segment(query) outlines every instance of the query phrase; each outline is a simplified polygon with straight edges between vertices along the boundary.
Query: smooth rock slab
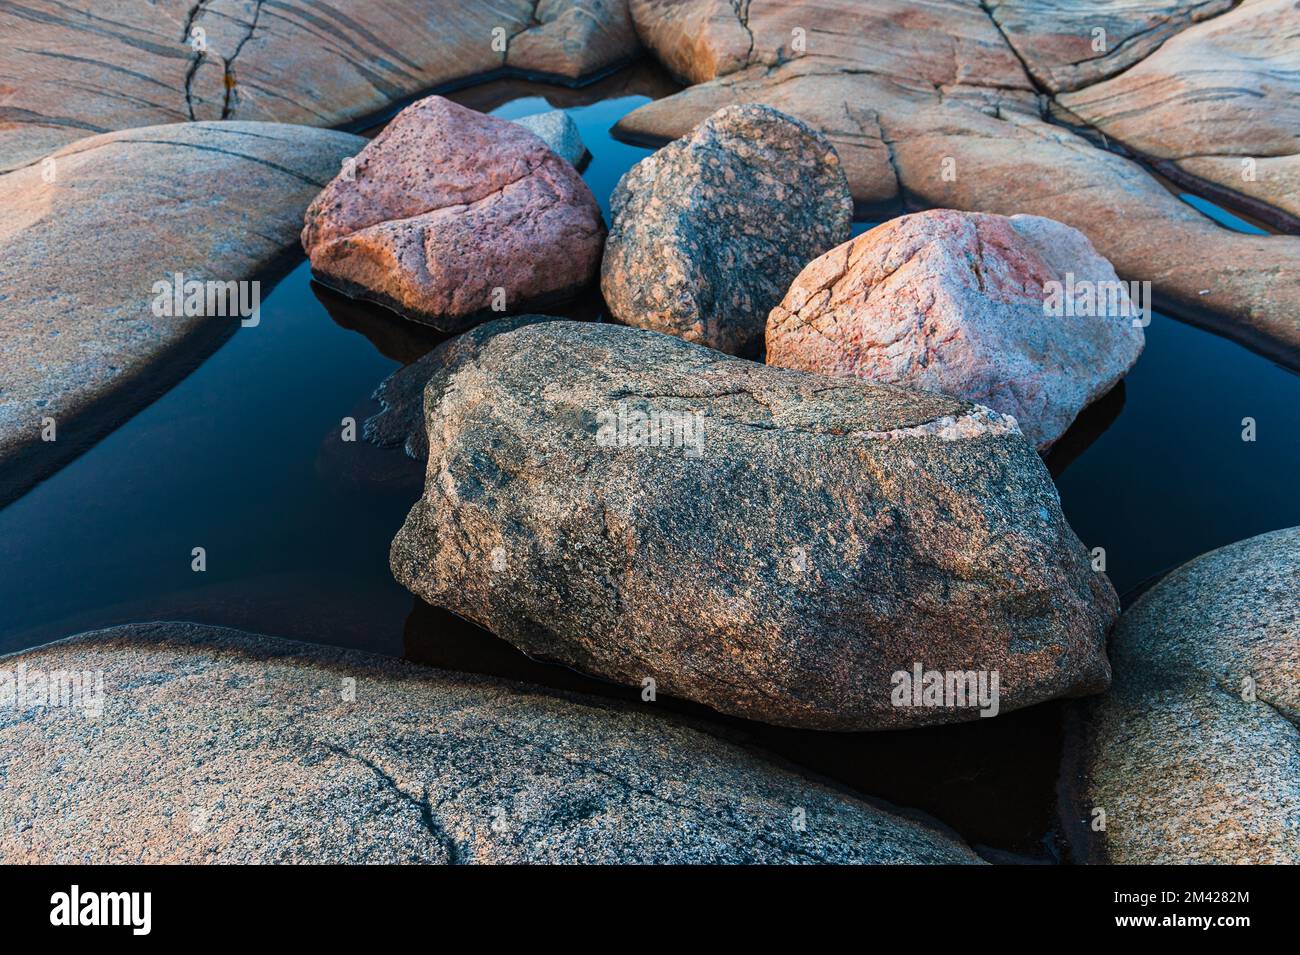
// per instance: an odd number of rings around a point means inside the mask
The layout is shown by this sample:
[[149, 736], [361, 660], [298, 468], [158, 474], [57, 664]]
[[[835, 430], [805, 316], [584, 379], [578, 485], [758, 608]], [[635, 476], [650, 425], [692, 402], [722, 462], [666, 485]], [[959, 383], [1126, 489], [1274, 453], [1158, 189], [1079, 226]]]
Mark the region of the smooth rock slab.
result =
[[[156, 623], [113, 628], [1, 659], [0, 670], [103, 672], [104, 707], [97, 719], [76, 708], [36, 706], [0, 708], [0, 862], [9, 863], [398, 863], [674, 863], [771, 862], [976, 863], [974, 853], [938, 825], [882, 808], [798, 775], [681, 721], [617, 704], [484, 678], [424, 668], [388, 658], [192, 624]], [[792, 825], [797, 808], [807, 815], [804, 832]]]
[[753, 356], [761, 350], [765, 317], [806, 262], [849, 237], [853, 205], [843, 170], [831, 144], [808, 126], [766, 106], [720, 109], [686, 137], [639, 162], [621, 179], [611, 199], [612, 225], [601, 268], [601, 287], [610, 312], [623, 323], [675, 335], [728, 353]]
[[[0, 170], [24, 164], [79, 137], [128, 127], [194, 120], [237, 119], [331, 126], [357, 121], [411, 95], [461, 85], [479, 75], [512, 75], [578, 83], [633, 59], [640, 47], [624, 0], [495, 0], [491, 4], [446, 0], [332, 0], [327, 4], [308, 0], [84, 0], [29, 0], [0, 8]], [[203, 31], [199, 49], [193, 31]]]
[[564, 110], [553, 110], [548, 112], [522, 117], [513, 121], [540, 138], [557, 154], [576, 167], [580, 167], [589, 155], [576, 124]]
[[[1187, 863], [1300, 863], [1300, 600], [1300, 527], [1259, 535], [1198, 557], [1165, 577], [1123, 614], [1109, 644], [1115, 679], [1110, 693], [1077, 708], [1062, 780], [1067, 825], [1078, 861], [1156, 864]], [[1105, 832], [1092, 831], [1093, 808], [1105, 810]], [[1247, 680], [1253, 681], [1253, 700], [1242, 699]]]
[[1053, 94], [1074, 90], [1105, 79], [1142, 61], [1169, 39], [1196, 22], [1219, 15], [1231, 9], [1235, 0], [1090, 0], [1085, 4], [1070, 0], [985, 0], [984, 5], [1037, 82]]
[[[145, 127], [81, 140], [30, 166], [0, 175], [0, 389], [0, 504], [69, 460], [167, 388], [239, 326], [239, 317], [154, 313], [155, 283], [174, 279], [230, 282], [257, 280], [293, 246], [306, 207], [316, 193], [365, 142], [357, 136], [305, 127], [263, 123], [227, 122]], [[42, 441], [43, 418], [54, 418], [56, 441]]]
[[[1084, 407], [1110, 390], [1134, 364], [1144, 345], [1143, 317], [1110, 266], [1081, 233], [1052, 220], [1034, 216], [1002, 216], [941, 210], [900, 217], [871, 230], [811, 262], [768, 318], [766, 362], [770, 365], [944, 393], [982, 404], [1015, 418], [1025, 436], [1043, 451], [1058, 439]], [[1058, 315], [1046, 310], [1052, 302], [1059, 304]]]
[[533, 134], [517, 125], [458, 105], [434, 95], [405, 108], [356, 158], [355, 167], [332, 180], [307, 210], [301, 239], [317, 279], [347, 295], [379, 303], [406, 317], [446, 331], [459, 331], [485, 318], [563, 301], [596, 279], [605, 232], [598, 204], [576, 170]]
[[[976, 709], [893, 706], [891, 676], [913, 668], [999, 671], [1002, 712], [1061, 695], [1096, 692], [1109, 682], [1103, 642], [1117, 611], [1116, 597], [1064, 520], [1054, 487], [1037, 454], [1006, 418], [954, 398], [766, 367], [664, 335], [615, 325], [550, 321], [487, 335], [435, 371], [424, 393], [429, 450], [425, 491], [392, 545], [391, 564], [397, 580], [424, 599], [481, 625], [530, 654], [634, 686], [652, 678], [658, 692], [695, 700], [727, 713], [786, 726], [849, 730], [904, 727], [979, 718]], [[635, 424], [638, 413], [658, 422], [653, 437]]]
[[1058, 98], [1057, 114], [1067, 122], [1087, 122], [1110, 138], [1153, 160], [1160, 170], [1202, 192], [1208, 182], [1212, 198], [1246, 210], [1291, 232], [1300, 231], [1300, 9], [1293, 0], [1246, 0], [1230, 12], [1185, 30], [1132, 69], [1103, 83]]

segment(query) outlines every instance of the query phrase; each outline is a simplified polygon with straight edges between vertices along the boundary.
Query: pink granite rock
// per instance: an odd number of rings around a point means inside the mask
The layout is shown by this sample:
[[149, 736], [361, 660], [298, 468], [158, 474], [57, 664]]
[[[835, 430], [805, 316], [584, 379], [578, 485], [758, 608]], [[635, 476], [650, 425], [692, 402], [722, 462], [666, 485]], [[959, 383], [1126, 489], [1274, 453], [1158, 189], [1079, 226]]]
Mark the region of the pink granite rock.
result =
[[302, 240], [317, 279], [351, 296], [380, 303], [407, 317], [452, 333], [486, 318], [558, 303], [594, 280], [599, 267], [605, 231], [597, 202], [574, 168], [550, 150], [542, 140], [521, 127], [431, 95], [402, 111], [313, 202], [306, 214]]
[[839, 377], [853, 377], [953, 395], [1016, 417], [1024, 434], [1042, 450], [1056, 441], [1085, 406], [1111, 389], [1134, 364], [1144, 345], [1142, 305], [1082, 233], [1049, 218], [936, 210], [894, 219], [822, 255], [803, 270], [767, 321], [767, 363]]

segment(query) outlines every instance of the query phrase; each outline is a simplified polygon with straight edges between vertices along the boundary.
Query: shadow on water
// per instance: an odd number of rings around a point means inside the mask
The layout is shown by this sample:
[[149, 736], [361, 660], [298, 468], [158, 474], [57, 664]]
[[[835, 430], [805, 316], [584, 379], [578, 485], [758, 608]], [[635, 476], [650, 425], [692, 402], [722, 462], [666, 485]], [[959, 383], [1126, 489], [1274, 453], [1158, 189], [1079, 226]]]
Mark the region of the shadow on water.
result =
[[[0, 653], [123, 621], [186, 619], [397, 655], [427, 664], [595, 693], [698, 717], [825, 776], [903, 806], [919, 807], [956, 828], [969, 840], [1039, 859], [1051, 858], [1055, 776], [1060, 754], [1061, 705], [1047, 704], [957, 726], [883, 733], [834, 734], [792, 731], [722, 717], [683, 701], [640, 702], [639, 690], [619, 687], [529, 658], [472, 624], [416, 601], [394, 581], [388, 567], [388, 545], [423, 486], [423, 465], [359, 440], [363, 420], [378, 409], [370, 396], [383, 377], [423, 354], [446, 336], [313, 284], [301, 258], [263, 300], [261, 325], [240, 330], [185, 378], [89, 450], [0, 511]], [[1147, 332], [1147, 348], [1128, 379], [1083, 414], [1047, 457], [1068, 518], [1087, 547], [1104, 547], [1110, 576], [1121, 593], [1210, 548], [1300, 521], [1295, 476], [1300, 473], [1300, 378], [1225, 339], [1156, 314]], [[608, 218], [609, 198], [618, 178], [650, 150], [614, 140], [608, 130], [628, 111], [676, 87], [643, 65], [577, 90], [502, 79], [452, 94], [452, 98], [510, 119], [556, 107], [568, 108], [593, 156], [583, 174]], [[599, 318], [603, 304], [596, 289], [564, 312], [574, 318]], [[207, 571], [192, 571], [192, 548], [206, 548]], [[358, 441], [343, 440], [346, 418], [356, 421]], [[1247, 418], [1255, 421], [1255, 441], [1241, 440]]]

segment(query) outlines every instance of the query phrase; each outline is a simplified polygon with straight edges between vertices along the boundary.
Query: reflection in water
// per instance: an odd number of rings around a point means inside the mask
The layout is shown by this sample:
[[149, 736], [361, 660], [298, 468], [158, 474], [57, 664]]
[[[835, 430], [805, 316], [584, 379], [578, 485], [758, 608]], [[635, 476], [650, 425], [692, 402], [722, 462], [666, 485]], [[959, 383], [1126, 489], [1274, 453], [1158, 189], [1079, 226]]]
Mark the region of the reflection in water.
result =
[[1083, 410], [1067, 430], [1051, 447], [1046, 457], [1046, 463], [1054, 480], [1058, 479], [1073, 462], [1116, 421], [1125, 406], [1125, 385], [1122, 379], [1106, 394]]

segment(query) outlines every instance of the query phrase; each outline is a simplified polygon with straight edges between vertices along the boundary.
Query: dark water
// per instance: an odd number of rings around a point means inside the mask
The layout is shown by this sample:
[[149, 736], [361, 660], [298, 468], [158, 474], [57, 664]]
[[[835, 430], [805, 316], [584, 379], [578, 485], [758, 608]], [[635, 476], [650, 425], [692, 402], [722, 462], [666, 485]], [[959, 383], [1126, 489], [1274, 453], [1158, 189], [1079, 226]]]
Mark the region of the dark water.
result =
[[[186, 619], [399, 655], [424, 663], [637, 700], [635, 692], [529, 660], [501, 641], [414, 599], [393, 581], [387, 566], [388, 543], [421, 490], [422, 468], [399, 453], [341, 439], [343, 418], [362, 420], [378, 408], [367, 397], [388, 373], [437, 344], [437, 334], [314, 286], [302, 262], [264, 296], [261, 325], [241, 330], [181, 383], [72, 463], [0, 511], [0, 653], [83, 631], [133, 620]], [[1147, 330], [1147, 348], [1128, 380], [1084, 415], [1049, 457], [1069, 520], [1088, 547], [1105, 547], [1111, 577], [1120, 592], [1207, 550], [1267, 530], [1299, 524], [1300, 378], [1225, 339], [1157, 315]], [[872, 734], [823, 734], [791, 731], [715, 717], [690, 704], [663, 700], [655, 705], [710, 719], [730, 733], [867, 793], [933, 813], [974, 843], [1050, 859], [1061, 710], [1053, 703], [962, 726]], [[648, 150], [614, 141], [607, 131], [627, 111], [673, 88], [654, 70], [636, 67], [580, 91], [513, 82], [489, 83], [456, 95], [463, 103], [513, 118], [555, 107], [569, 108], [593, 156], [583, 175], [605, 211], [617, 179]], [[192, 548], [206, 548], [207, 571], [192, 571]], [[1242, 442], [1242, 418], [1255, 418], [1258, 439]], [[598, 294], [573, 308], [591, 318], [599, 309]]]

